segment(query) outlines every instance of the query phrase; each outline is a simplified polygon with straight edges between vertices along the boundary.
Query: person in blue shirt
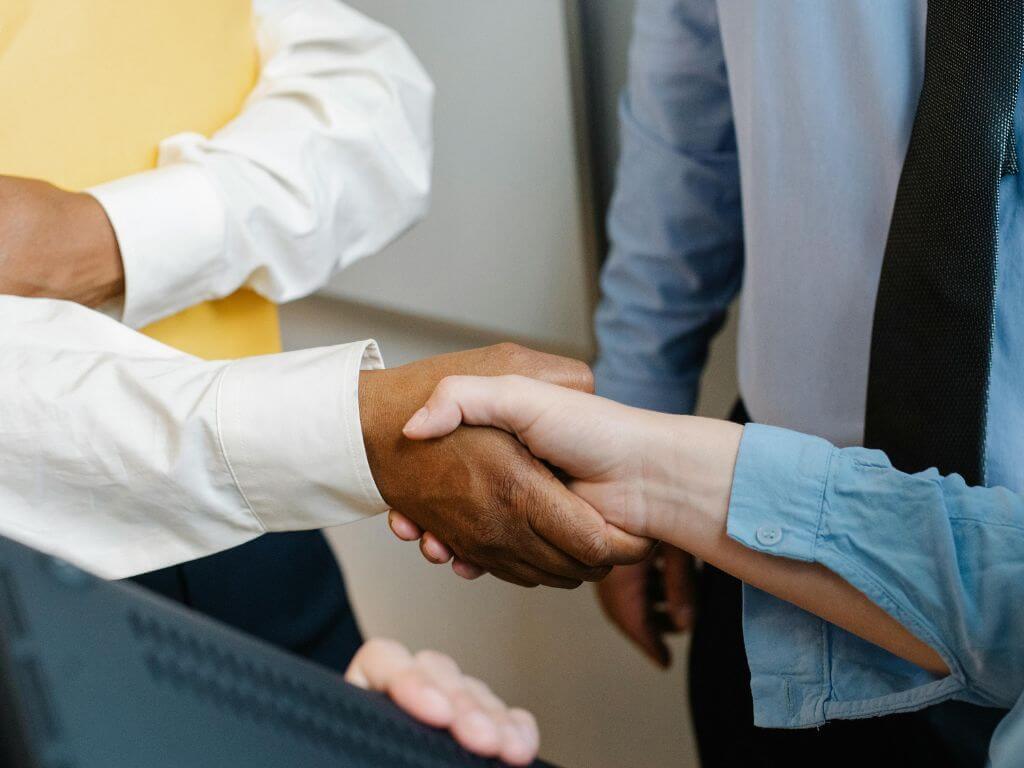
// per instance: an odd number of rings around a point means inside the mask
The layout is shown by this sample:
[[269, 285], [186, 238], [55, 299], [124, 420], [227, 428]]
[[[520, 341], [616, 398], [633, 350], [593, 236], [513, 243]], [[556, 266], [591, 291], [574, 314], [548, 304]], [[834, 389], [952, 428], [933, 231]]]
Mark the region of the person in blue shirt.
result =
[[[968, 4], [947, 0], [776, 0], [638, 0], [628, 85], [621, 101], [621, 158], [608, 227], [611, 251], [602, 276], [603, 298], [596, 319], [600, 355], [596, 368], [597, 393], [630, 405], [675, 414], [692, 413], [708, 348], [735, 297], [740, 294], [739, 375], [742, 399], [734, 418], [816, 435], [826, 443], [760, 427], [748, 428], [737, 471], [736, 535], [763, 520], [744, 540], [756, 547], [761, 524], [776, 551], [805, 559], [824, 557], [826, 541], [869, 557], [870, 583], [850, 578], [933, 646], [962, 649], [950, 676], [937, 680], [808, 613], [747, 586], [710, 564], [700, 570], [690, 662], [691, 702], [702, 763], [711, 766], [801, 764], [836, 755], [883, 764], [975, 766], [983, 763], [992, 731], [1014, 698], [1015, 657], [985, 653], [1024, 640], [1005, 602], [1015, 575], [1023, 575], [1018, 494], [1024, 484], [1024, 180], [1016, 167], [1022, 140], [1019, 93], [1023, 26], [1020, 0]], [[647, 565], [615, 569], [600, 591], [608, 613], [657, 660], [666, 658], [651, 600], [658, 578], [678, 627], [690, 623], [685, 555], [663, 546], [664, 572]], [[972, 685], [967, 669], [984, 659], [984, 682]], [[836, 717], [850, 720], [800, 732], [771, 730], [816, 725]], [[922, 714], [897, 714], [944, 702]]]
[[[905, 287], [879, 293], [884, 264], [897, 240], [896, 200], [923, 96], [926, 62], [940, 76], [944, 61], [960, 61], [943, 34], [968, 51], [982, 51], [986, 67], [997, 55], [969, 24], [975, 6], [925, 0], [751, 3], [738, 0], [638, 0], [628, 82], [620, 107], [622, 152], [609, 224], [611, 251], [602, 276], [603, 299], [595, 320], [601, 353], [595, 369], [598, 393], [630, 405], [681, 414], [693, 412], [708, 347], [735, 296], [740, 295], [738, 364], [741, 396], [749, 419], [820, 436], [837, 445], [884, 447], [898, 468], [914, 471], [934, 466], [969, 477], [972, 483], [1024, 491], [1024, 312], [1024, 181], [1019, 174], [1005, 174], [996, 187], [994, 307], [964, 289], [960, 298], [985, 313], [993, 335], [974, 344], [989, 354], [986, 375], [974, 379], [986, 392], [981, 474], [942, 460], [943, 439], [924, 435], [923, 423], [950, 434], [962, 432], [962, 419], [905, 416], [903, 430], [920, 455], [906, 461], [889, 441], [864, 439], [872, 431], [869, 390], [885, 340], [873, 332], [883, 296], [906, 295]], [[754, 731], [752, 711], [763, 725], [781, 727], [809, 723], [792, 712], [769, 717], [757, 694], [772, 663], [753, 652], [760, 640], [741, 629], [741, 615], [770, 611], [791, 637], [821, 637], [820, 622], [751, 591], [712, 567], [696, 575], [697, 609], [690, 661], [691, 705], [704, 765], [773, 765], [779, 750], [810, 756], [827, 749], [883, 761], [898, 749], [904, 765], [980, 765], [991, 729], [1003, 713], [949, 704], [925, 714], [838, 724], [796, 735]], [[644, 584], [661, 573], [649, 565], [618, 569], [599, 590], [608, 609], [637, 641], [658, 648], [657, 623], [651, 622]], [[964, 356], [951, 347], [931, 352], [930, 368], [908, 358], [905, 367], [921, 386], [946, 381]], [[936, 399], [929, 393], [892, 385], [883, 395], [895, 413], [886, 429], [896, 429], [907, 400]], [[947, 159], [960, 147], [964, 163], [983, 162], [981, 143], [951, 140], [923, 152]], [[947, 308], [945, 318], [921, 324], [939, 341], [960, 336], [961, 307]], [[1020, 101], [1010, 114], [1009, 148], [1021, 151]], [[972, 213], [969, 184], [942, 193]], [[952, 220], [957, 211], [938, 207], [920, 226]], [[949, 31], [927, 28], [960, 7], [963, 18], [954, 18]], [[907, 708], [890, 703], [866, 706], [860, 714], [878, 714]], [[890, 301], [887, 317], [913, 314], [909, 306]], [[932, 277], [920, 274], [889, 285], [932, 284]], [[668, 597], [688, 595], [677, 578], [664, 589]], [[929, 345], [908, 335], [905, 346], [924, 351]], [[956, 404], [955, 380], [939, 396]], [[975, 172], [952, 164], [950, 178]], [[806, 648], [796, 643], [791, 651], [812, 662]], [[866, 652], [858, 651], [850, 661], [864, 667]], [[908, 183], [905, 197], [925, 198]], [[674, 563], [681, 555], [670, 550], [661, 556]], [[1016, 29], [1019, 19], [1004, 19], [1003, 26]]]
[[[514, 434], [536, 457], [562, 470], [570, 489], [619, 529], [678, 546], [746, 583], [744, 627], [757, 723], [768, 727], [807, 728], [834, 718], [860, 718], [915, 709], [951, 699], [1004, 710], [1017, 704], [997, 730], [991, 745], [992, 768], [1016, 768], [1024, 758], [1024, 519], [1024, 495], [1000, 487], [969, 486], [959, 475], [942, 475], [934, 469], [912, 474], [896, 470], [881, 451], [855, 447], [842, 449], [823, 439], [776, 427], [658, 413], [524, 377], [455, 377], [446, 378], [403, 430], [411, 440], [429, 440], [449, 434], [462, 424], [497, 427]], [[765, 758], [783, 766], [809, 763], [809, 755], [787, 752], [782, 741], [779, 750]], [[901, 765], [902, 745], [890, 744], [879, 765]], [[849, 760], [850, 754], [821, 753], [812, 764]]]

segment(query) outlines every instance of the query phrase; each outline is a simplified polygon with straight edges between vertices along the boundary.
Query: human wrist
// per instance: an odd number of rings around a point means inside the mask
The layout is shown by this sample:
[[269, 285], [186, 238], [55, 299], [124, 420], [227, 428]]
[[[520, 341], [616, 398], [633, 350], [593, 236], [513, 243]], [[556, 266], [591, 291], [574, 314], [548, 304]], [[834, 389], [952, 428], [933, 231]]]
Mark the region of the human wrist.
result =
[[389, 448], [393, 438], [388, 427], [388, 419], [384, 396], [385, 389], [383, 379], [387, 372], [378, 370], [364, 370], [359, 373], [358, 394], [360, 421], [367, 460], [376, 485], [385, 501], [390, 504], [391, 496], [389, 486], [390, 472], [387, 472]]
[[660, 440], [652, 442], [650, 469], [652, 496], [648, 512], [648, 535], [705, 558], [719, 545], [725, 535], [733, 474], [743, 431], [741, 426], [723, 421], [687, 416], [661, 416]]
[[367, 460], [375, 483], [380, 494], [389, 506], [400, 506], [408, 489], [404, 479], [409, 477], [408, 453], [416, 446], [405, 439], [402, 433], [402, 427], [427, 398], [433, 383], [413, 375], [405, 375], [409, 367], [400, 367], [395, 369], [364, 370], [359, 373], [358, 395], [361, 427]]
[[69, 286], [70, 298], [89, 306], [98, 306], [123, 294], [125, 285], [124, 269], [117, 239], [106, 213], [99, 201], [87, 193], [69, 193], [64, 202], [64, 219], [69, 237], [67, 241], [70, 253], [67, 263], [71, 265], [74, 272]]

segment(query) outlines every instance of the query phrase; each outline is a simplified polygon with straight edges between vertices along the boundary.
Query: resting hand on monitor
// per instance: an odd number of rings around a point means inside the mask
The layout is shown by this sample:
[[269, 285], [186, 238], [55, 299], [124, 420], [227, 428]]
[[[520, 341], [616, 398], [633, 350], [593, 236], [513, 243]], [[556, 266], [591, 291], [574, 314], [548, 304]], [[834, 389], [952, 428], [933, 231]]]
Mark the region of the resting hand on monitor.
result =
[[[691, 553], [743, 581], [809, 611], [938, 675], [948, 671], [938, 654], [842, 578], [822, 565], [774, 556], [746, 547], [726, 534], [729, 504], [743, 427], [723, 421], [657, 413], [629, 407], [599, 397], [516, 376], [487, 377], [458, 377], [446, 378], [404, 428], [405, 435], [415, 441], [431, 440], [456, 430], [460, 424], [498, 427], [512, 434], [539, 459], [567, 474], [567, 486], [618, 528], [638, 536], [659, 539]], [[435, 554], [446, 555], [444, 537], [424, 532], [423, 548], [438, 548]], [[392, 527], [402, 537], [418, 532], [410, 521], [393, 517]], [[462, 563], [456, 570], [470, 576], [478, 573]]]
[[414, 655], [398, 642], [382, 639], [373, 639], [364, 644], [354, 658], [345, 675], [346, 681], [361, 688], [383, 692], [411, 716], [431, 726], [448, 730], [465, 749], [485, 757], [496, 757], [512, 765], [528, 765], [535, 759], [540, 744], [536, 720], [526, 710], [509, 708], [481, 681], [463, 674], [452, 659], [434, 651], [422, 651]]

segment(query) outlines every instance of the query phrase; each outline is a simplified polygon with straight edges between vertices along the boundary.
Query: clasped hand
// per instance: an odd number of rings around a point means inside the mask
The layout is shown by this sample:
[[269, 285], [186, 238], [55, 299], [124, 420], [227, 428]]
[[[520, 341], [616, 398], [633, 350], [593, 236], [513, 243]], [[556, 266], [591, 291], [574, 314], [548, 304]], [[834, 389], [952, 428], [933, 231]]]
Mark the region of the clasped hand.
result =
[[[442, 380], [423, 407], [412, 416], [402, 431], [411, 442], [427, 443], [482, 426], [495, 427], [509, 433], [538, 460], [561, 471], [567, 487], [587, 509], [596, 511], [614, 528], [645, 539], [677, 538], [681, 525], [687, 529], [687, 549], [698, 556], [716, 546], [731, 488], [732, 472], [742, 428], [716, 420], [664, 415], [629, 407], [587, 393], [522, 376], [454, 376]], [[432, 562], [446, 562], [454, 557], [456, 573], [471, 579], [489, 569], [466, 558], [441, 533], [393, 511], [390, 525], [398, 537], [408, 540], [420, 539], [423, 552]]]
[[432, 358], [393, 369], [362, 372], [359, 389], [361, 417], [367, 456], [376, 484], [387, 504], [418, 530], [430, 531], [458, 557], [461, 568], [489, 571], [499, 578], [518, 585], [570, 588], [605, 577], [611, 566], [644, 560], [653, 545], [647, 538], [624, 532], [614, 519], [610, 522], [584, 497], [569, 490], [543, 461], [513, 436], [495, 428], [472, 428], [432, 434], [433, 440], [409, 440], [401, 429], [441, 381], [457, 373], [496, 378], [509, 374], [543, 380], [560, 391], [592, 392], [592, 373], [583, 363], [506, 344]]

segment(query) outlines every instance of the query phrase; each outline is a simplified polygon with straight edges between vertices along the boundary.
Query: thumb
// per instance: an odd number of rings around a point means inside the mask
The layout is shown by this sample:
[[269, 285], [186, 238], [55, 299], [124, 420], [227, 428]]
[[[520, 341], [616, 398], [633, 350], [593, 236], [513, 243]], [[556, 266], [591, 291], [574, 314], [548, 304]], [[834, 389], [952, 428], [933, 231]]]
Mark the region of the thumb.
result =
[[556, 397], [560, 387], [520, 376], [509, 375], [496, 377], [464, 376], [449, 376], [440, 382], [425, 405], [413, 415], [402, 430], [409, 439], [422, 440], [440, 437], [451, 433], [461, 424], [495, 427], [516, 434], [524, 430], [540, 416], [546, 405]]

